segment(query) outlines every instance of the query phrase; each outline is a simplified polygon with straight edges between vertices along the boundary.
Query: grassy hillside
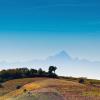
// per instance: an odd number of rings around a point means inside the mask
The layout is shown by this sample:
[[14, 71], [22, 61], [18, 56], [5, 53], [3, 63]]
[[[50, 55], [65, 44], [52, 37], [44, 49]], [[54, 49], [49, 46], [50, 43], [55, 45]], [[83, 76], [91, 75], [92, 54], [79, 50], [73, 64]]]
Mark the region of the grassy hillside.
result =
[[[48, 99], [56, 100], [62, 100], [66, 99], [71, 100], [75, 100], [76, 97], [77, 99], [78, 100], [100, 100], [100, 90], [99, 85], [100, 85], [99, 83], [95, 81], [95, 85], [86, 84], [88, 83], [82, 84], [78, 83], [78, 78], [77, 80], [73, 79], [70, 79], [70, 82], [69, 79], [65, 79], [63, 78], [59, 79], [43, 78], [25, 78], [23, 79], [19, 79], [8, 81], [4, 83], [3, 82], [3, 86], [4, 87], [0, 88], [0, 100], [50, 100]], [[16, 89], [16, 86], [18, 85], [23, 86], [19, 89]], [[94, 81], [92, 80], [87, 80], [90, 81]], [[62, 99], [57, 99], [60, 98]], [[50, 98], [51, 96], [51, 99]]]
[[18, 85], [22, 86], [29, 83], [34, 82], [38, 80], [44, 80], [46, 78], [25, 78], [21, 79], [17, 79], [8, 81], [3, 83], [1, 88], [0, 89], [0, 96], [1, 96], [10, 92], [16, 90], [16, 88]]

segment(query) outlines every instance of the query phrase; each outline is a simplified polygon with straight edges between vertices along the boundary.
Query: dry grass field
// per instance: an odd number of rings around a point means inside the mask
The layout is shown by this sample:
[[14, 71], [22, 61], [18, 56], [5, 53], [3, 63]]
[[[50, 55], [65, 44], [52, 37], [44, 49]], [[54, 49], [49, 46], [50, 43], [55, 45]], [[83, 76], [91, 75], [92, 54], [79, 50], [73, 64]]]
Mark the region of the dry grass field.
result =
[[[69, 81], [65, 79], [58, 79], [42, 78], [26, 78], [24, 79], [20, 79], [8, 81], [4, 83], [3, 82], [3, 86], [4, 87], [0, 88], [0, 100], [100, 100], [100, 90], [99, 86], [95, 85], [95, 86], [87, 84], [81, 84], [76, 81]], [[18, 85], [21, 85], [21, 87], [20, 89], [16, 89], [17, 84]], [[61, 99], [58, 99], [59, 98]]]
[[38, 80], [43, 80], [43, 78], [37, 78], [39, 79], [35, 78], [26, 78], [22, 79], [17, 79], [8, 81], [2, 84], [3, 86], [3, 88], [0, 88], [0, 96], [1, 96], [10, 92], [16, 90], [16, 86], [18, 85], [22, 86], [29, 83], [34, 82]]

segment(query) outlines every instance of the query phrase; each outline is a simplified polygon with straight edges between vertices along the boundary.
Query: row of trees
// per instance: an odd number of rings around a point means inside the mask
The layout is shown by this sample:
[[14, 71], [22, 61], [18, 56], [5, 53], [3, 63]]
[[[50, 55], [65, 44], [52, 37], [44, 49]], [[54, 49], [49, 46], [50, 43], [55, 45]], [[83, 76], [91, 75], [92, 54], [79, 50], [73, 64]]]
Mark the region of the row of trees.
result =
[[35, 77], [44, 77], [57, 78], [57, 76], [55, 72], [57, 68], [58, 67], [52, 66], [50, 66], [47, 73], [46, 71], [45, 71], [41, 69], [41, 68], [37, 70], [35, 69], [21, 68], [12, 69], [4, 70], [0, 71], [0, 82], [4, 82], [12, 79], [24, 78]]

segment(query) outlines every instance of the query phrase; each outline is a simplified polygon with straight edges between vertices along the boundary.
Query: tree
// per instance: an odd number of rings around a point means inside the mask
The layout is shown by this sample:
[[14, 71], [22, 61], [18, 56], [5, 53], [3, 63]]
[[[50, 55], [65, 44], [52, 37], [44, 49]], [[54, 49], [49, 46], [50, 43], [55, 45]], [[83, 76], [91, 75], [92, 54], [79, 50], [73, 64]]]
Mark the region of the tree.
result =
[[40, 68], [39, 70], [34, 69], [22, 68], [11, 69], [3, 70], [0, 71], [0, 81], [1, 83], [6, 81], [14, 79], [23, 78], [38, 77], [36, 76], [41, 77], [53, 77], [53, 78], [58, 76], [56, 75], [55, 72], [57, 68], [58, 67], [52, 66], [50, 66], [47, 73], [46, 71], [45, 71]]
[[50, 66], [49, 69], [49, 71], [47, 72], [51, 73], [55, 73], [55, 72], [57, 68], [56, 66]]
[[38, 75], [41, 76], [43, 74], [43, 70], [40, 68], [38, 71]]

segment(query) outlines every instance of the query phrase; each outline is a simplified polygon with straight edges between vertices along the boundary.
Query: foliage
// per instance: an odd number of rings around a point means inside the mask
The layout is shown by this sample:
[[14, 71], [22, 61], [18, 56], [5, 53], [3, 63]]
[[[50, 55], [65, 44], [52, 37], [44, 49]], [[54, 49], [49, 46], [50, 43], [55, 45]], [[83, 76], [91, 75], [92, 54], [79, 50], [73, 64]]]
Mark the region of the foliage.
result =
[[47, 72], [52, 73], [54, 72], [54, 74], [57, 68], [56, 66], [50, 66], [49, 69], [50, 70]]
[[0, 88], [3, 88], [3, 86], [0, 82]]
[[27, 92], [26, 88], [25, 90], [24, 88], [24, 93]]
[[19, 85], [18, 85], [17, 84], [16, 89], [19, 89], [23, 86]]
[[47, 72], [41, 69], [41, 68], [38, 70], [34, 69], [22, 68], [11, 69], [5, 70], [0, 71], [0, 82], [4, 82], [9, 80], [23, 78], [39, 77], [53, 77], [51, 78], [55, 77], [54, 78], [58, 76], [55, 74], [55, 70], [58, 68], [51, 66], [49, 67], [49, 71]]
[[82, 78], [80, 78], [79, 81], [79, 83], [84, 84], [85, 82], [86, 81]]

